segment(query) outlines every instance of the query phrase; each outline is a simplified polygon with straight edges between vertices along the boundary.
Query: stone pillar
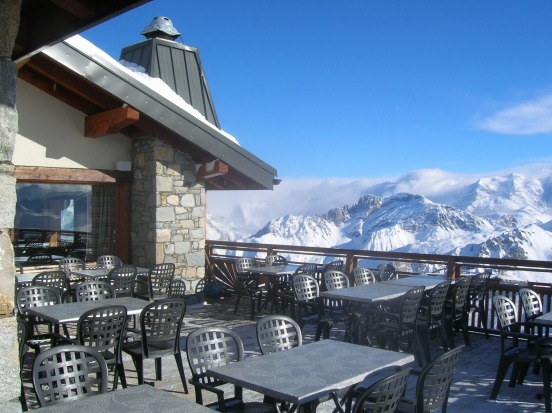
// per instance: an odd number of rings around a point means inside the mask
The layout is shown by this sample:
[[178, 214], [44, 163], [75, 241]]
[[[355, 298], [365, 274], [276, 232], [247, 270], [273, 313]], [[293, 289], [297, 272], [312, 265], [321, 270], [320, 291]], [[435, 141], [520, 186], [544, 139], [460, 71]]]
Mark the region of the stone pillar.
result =
[[176, 276], [187, 279], [203, 278], [205, 271], [205, 186], [196, 181], [196, 173], [195, 162], [191, 157], [156, 138], [133, 139], [132, 153], [133, 173], [133, 182], [131, 196], [131, 245], [133, 262], [137, 265], [149, 267], [157, 263], [165, 263], [170, 262], [176, 264]]
[[15, 64], [11, 60], [11, 56], [18, 30], [21, 5], [21, 0], [1, 0], [0, 5], [0, 70], [0, 193], [2, 197], [0, 204], [0, 349], [0, 368], [2, 372], [0, 380], [0, 412], [18, 412], [22, 410], [18, 399], [20, 392], [18, 347], [15, 318], [10, 315], [13, 307], [15, 269], [14, 264], [14, 253], [8, 230], [13, 227], [16, 202], [14, 170], [11, 160], [18, 126], [16, 106], [16, 90], [17, 70]]

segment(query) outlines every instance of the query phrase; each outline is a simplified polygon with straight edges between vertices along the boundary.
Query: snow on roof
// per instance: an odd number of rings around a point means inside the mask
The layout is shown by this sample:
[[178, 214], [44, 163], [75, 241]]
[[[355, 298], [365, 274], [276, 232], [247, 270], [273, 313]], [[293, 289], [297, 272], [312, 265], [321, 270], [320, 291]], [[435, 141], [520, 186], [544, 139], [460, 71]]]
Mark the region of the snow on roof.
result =
[[119, 68], [127, 73], [144, 86], [159, 94], [210, 127], [217, 130], [228, 139], [239, 145], [239, 143], [235, 137], [219, 128], [207, 121], [203, 115], [176, 93], [163, 81], [159, 78], [154, 78], [145, 73], [145, 68], [134, 63], [131, 63], [123, 60], [117, 61], [105, 52], [97, 47], [89, 41], [78, 34], [65, 40], [66, 43], [87, 54], [92, 59], [110, 64]]

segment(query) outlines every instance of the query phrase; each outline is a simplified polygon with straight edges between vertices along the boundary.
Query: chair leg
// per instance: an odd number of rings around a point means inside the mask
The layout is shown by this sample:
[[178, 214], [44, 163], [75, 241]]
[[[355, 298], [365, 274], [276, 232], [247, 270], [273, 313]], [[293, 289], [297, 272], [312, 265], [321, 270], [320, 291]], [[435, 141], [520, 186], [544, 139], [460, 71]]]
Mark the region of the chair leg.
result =
[[117, 390], [119, 378], [120, 378], [121, 384], [123, 388], [127, 387], [126, 375], [125, 374], [124, 367], [122, 363], [114, 365], [114, 370], [113, 368], [114, 373], [113, 390]]
[[551, 392], [552, 394], [551, 387], [551, 377], [550, 377], [552, 373], [551, 368], [551, 360], [547, 358], [543, 358], [541, 361], [541, 365], [543, 377], [544, 396], [545, 404], [545, 412], [551, 412]]
[[418, 328], [416, 334], [418, 334], [418, 340], [423, 350], [425, 357], [426, 363], [429, 363], [431, 360], [430, 348], [429, 337], [429, 330], [428, 330], [424, 328]]
[[156, 379], [157, 381], [161, 381], [162, 379], [162, 358], [160, 357], [156, 358], [155, 359], [155, 367]]
[[503, 381], [505, 377], [509, 367], [512, 361], [511, 359], [502, 357], [499, 363], [495, 380], [491, 393], [490, 398], [492, 400], [496, 400], [499, 391]]
[[237, 293], [236, 298], [235, 306], [234, 310], [234, 314], [236, 314], [238, 309], [241, 297], [241, 288], [240, 288]]
[[135, 366], [137, 374], [138, 380], [138, 384], [144, 384], [143, 367], [143, 361], [142, 357], [133, 357], [133, 362]]
[[184, 369], [181, 354], [177, 352], [174, 356], [178, 369], [182, 383], [184, 388], [185, 394], [188, 394], [188, 390], [187, 383], [185, 377]]
[[468, 328], [468, 317], [466, 316], [464, 316], [461, 321], [461, 327], [465, 344], [467, 346], [471, 346]]

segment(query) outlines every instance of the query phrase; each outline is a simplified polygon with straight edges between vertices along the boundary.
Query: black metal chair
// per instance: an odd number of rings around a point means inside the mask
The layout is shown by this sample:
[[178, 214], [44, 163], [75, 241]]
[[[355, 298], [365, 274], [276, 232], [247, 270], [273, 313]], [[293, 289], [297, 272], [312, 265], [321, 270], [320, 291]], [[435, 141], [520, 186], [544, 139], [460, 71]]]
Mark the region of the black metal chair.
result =
[[287, 262], [288, 263], [286, 258], [280, 255], [274, 254], [265, 257], [265, 265], [268, 266], [276, 266], [287, 265]]
[[20, 400], [23, 412], [28, 410], [26, 397], [25, 386], [25, 382], [27, 378], [25, 375], [25, 360], [27, 353], [27, 347], [28, 349], [27, 341], [28, 333], [29, 329], [26, 321], [18, 317], [17, 322], [17, 335], [18, 339], [19, 359], [19, 374], [21, 383], [20, 392]]
[[53, 260], [52, 255], [46, 252], [36, 252], [29, 256], [25, 264], [28, 266], [40, 266], [49, 265], [53, 263]]
[[175, 274], [175, 264], [171, 263], [163, 263], [155, 265], [151, 268], [148, 274], [147, 288], [148, 292], [147, 295], [142, 295], [136, 294], [137, 296], [154, 301], [169, 298], [171, 284]]
[[355, 267], [352, 274], [354, 281], [355, 286], [365, 285], [374, 283], [377, 281], [374, 273], [370, 269], [361, 267]]
[[[17, 316], [26, 322], [27, 330], [26, 339], [26, 344], [38, 353], [45, 347], [55, 345], [57, 335], [54, 333], [52, 324], [49, 321], [43, 320], [28, 313], [26, 308], [56, 305], [61, 303], [61, 296], [58, 288], [44, 285], [33, 285], [35, 286], [24, 287], [19, 290], [16, 297]], [[47, 332], [41, 331], [40, 326], [47, 328]]]
[[32, 371], [34, 388], [41, 407], [53, 405], [84, 397], [107, 392], [108, 370], [106, 362], [100, 353], [92, 347], [68, 344], [57, 346], [45, 351], [37, 356], [34, 362]]
[[122, 354], [122, 347], [125, 329], [127, 313], [126, 307], [113, 305], [108, 305], [87, 311], [79, 319], [77, 323], [77, 344], [92, 347], [99, 352], [104, 358], [108, 366], [113, 368], [114, 374], [113, 390], [117, 389], [118, 380], [120, 377], [122, 387], [126, 389], [127, 385]]
[[33, 279], [31, 283], [33, 285], [44, 285], [54, 287], [59, 290], [62, 301], [67, 301], [69, 294], [69, 281], [67, 276], [65, 272], [61, 270], [54, 270], [50, 271], [46, 271], [38, 273]]
[[302, 334], [299, 325], [291, 318], [284, 315], [268, 315], [258, 320], [256, 326], [256, 331], [257, 341], [262, 354], [267, 354], [288, 349], [302, 345]]
[[393, 265], [383, 263], [378, 265], [378, 271], [379, 281], [386, 281], [394, 279], [398, 279], [398, 273]]
[[426, 363], [431, 362], [430, 341], [431, 331], [437, 329], [439, 333], [444, 352], [448, 350], [448, 343], [444, 321], [444, 304], [452, 281], [443, 281], [434, 287], [427, 296], [423, 298], [416, 321], [416, 330], [419, 340], [424, 352]]
[[425, 291], [425, 286], [412, 288], [399, 298], [380, 308], [374, 313], [375, 323], [369, 327], [371, 336], [375, 335], [379, 346], [383, 348], [388, 347], [392, 350], [399, 351], [403, 340], [406, 339], [406, 350], [411, 348], [417, 361], [421, 366], [423, 363], [420, 348], [416, 331], [416, 322], [421, 302]]
[[117, 266], [111, 269], [107, 277], [107, 282], [112, 285], [116, 293], [117, 297], [134, 297], [135, 293], [135, 286], [137, 275], [137, 268], [134, 266], [127, 265], [123, 266]]
[[411, 370], [411, 374], [418, 376], [415, 393], [415, 398], [411, 399], [402, 397], [398, 411], [402, 413], [419, 413], [432, 412], [441, 409], [442, 413], [446, 413], [450, 389], [455, 368], [463, 352], [464, 346], [461, 345], [439, 356], [425, 366], [421, 372], [415, 370]]
[[206, 370], [211, 367], [224, 365], [234, 362], [242, 361], [244, 357], [244, 349], [242, 340], [237, 333], [223, 326], [210, 326], [199, 328], [191, 332], [187, 338], [187, 358], [192, 374], [190, 383], [195, 387], [196, 403], [204, 405], [203, 391], [208, 391], [216, 394], [217, 402], [206, 405], [215, 408], [223, 413], [232, 410], [246, 411], [251, 409], [257, 412], [274, 412], [274, 403], [249, 402], [245, 403], [243, 399], [243, 389], [239, 386], [233, 386], [233, 394], [229, 394], [230, 390], [222, 386], [229, 386], [226, 382], [206, 376]]
[[236, 300], [234, 310], [234, 314], [236, 314], [242, 297], [246, 296], [250, 301], [250, 317], [253, 321], [255, 317], [255, 307], [260, 308], [262, 297], [266, 290], [263, 286], [259, 284], [259, 276], [250, 272], [250, 268], [258, 267], [258, 262], [252, 258], [241, 257], [235, 260], [237, 289], [236, 294]]
[[77, 302], [92, 301], [116, 298], [116, 293], [114, 287], [108, 283], [104, 281], [86, 281], [77, 285], [75, 291], [75, 295]]
[[499, 323], [501, 344], [500, 349], [500, 358], [495, 379], [491, 393], [490, 399], [495, 400], [511, 364], [513, 367], [508, 387], [514, 387], [516, 383], [522, 384], [529, 366], [534, 363], [541, 365], [544, 391], [545, 408], [546, 412], [551, 412], [551, 371], [552, 349], [540, 346], [540, 339], [538, 335], [525, 333], [524, 331], [531, 331], [532, 322], [519, 322], [517, 316], [517, 307], [508, 297], [496, 294], [493, 298], [493, 306]]
[[329, 338], [329, 326], [323, 318], [324, 312], [324, 307], [322, 302], [322, 298], [319, 294], [319, 286], [317, 281], [313, 276], [306, 274], [295, 274], [293, 278], [295, 299], [294, 304], [295, 308], [294, 312], [296, 321], [302, 330], [306, 324], [316, 324], [315, 341], [319, 341], [322, 336], [325, 339]]
[[173, 354], [186, 395], [188, 391], [182, 360], [180, 344], [180, 335], [181, 327], [186, 308], [186, 302], [182, 299], [169, 298], [155, 301], [149, 304], [140, 313], [140, 330], [133, 333], [139, 334], [139, 339], [127, 342], [123, 344], [122, 350], [131, 356], [136, 368], [139, 384], [144, 384], [143, 363], [144, 359], [155, 359], [156, 380], [162, 380], [162, 367], [161, 362], [162, 358]]
[[176, 279], [176, 278], [172, 280], [172, 281], [169, 294], [171, 298], [181, 298], [185, 299], [186, 297], [186, 293], [187, 289], [185, 281], [181, 279]]
[[448, 348], [454, 348], [455, 346], [454, 339], [455, 331], [461, 328], [465, 344], [469, 346], [470, 342], [468, 327], [468, 314], [467, 307], [469, 304], [469, 292], [471, 281], [471, 277], [462, 277], [454, 282], [449, 289], [449, 296], [445, 302], [444, 313], [444, 318], [447, 334], [447, 338], [449, 343]]
[[[355, 388], [348, 392], [342, 403], [336, 403], [336, 408], [333, 412], [348, 413], [383, 413], [381, 412], [392, 413], [397, 412], [401, 398], [407, 386], [410, 369], [404, 369], [377, 381], [365, 389]], [[343, 403], [346, 406], [345, 411], [342, 407]]]
[[114, 255], [102, 255], [97, 257], [96, 262], [96, 266], [99, 268], [105, 268], [109, 269], [113, 268], [117, 266], [122, 266], [123, 264], [121, 259]]
[[472, 276], [468, 297], [468, 303], [466, 309], [468, 312], [468, 317], [473, 317], [476, 312], [478, 317], [477, 316], [478, 323], [482, 325], [484, 329], [485, 337], [489, 339], [488, 326], [488, 316], [487, 293], [488, 284], [491, 276], [491, 271], [480, 273]]

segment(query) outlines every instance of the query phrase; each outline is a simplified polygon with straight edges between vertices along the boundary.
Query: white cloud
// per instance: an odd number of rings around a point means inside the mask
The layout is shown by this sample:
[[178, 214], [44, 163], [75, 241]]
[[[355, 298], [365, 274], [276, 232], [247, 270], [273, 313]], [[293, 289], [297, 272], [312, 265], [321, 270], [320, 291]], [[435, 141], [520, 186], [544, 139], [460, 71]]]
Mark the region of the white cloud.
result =
[[479, 122], [477, 128], [491, 132], [505, 134], [514, 134], [525, 135], [543, 133], [552, 133], [552, 94], [541, 97], [531, 101], [523, 102], [511, 107], [502, 110]]

